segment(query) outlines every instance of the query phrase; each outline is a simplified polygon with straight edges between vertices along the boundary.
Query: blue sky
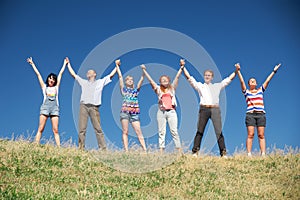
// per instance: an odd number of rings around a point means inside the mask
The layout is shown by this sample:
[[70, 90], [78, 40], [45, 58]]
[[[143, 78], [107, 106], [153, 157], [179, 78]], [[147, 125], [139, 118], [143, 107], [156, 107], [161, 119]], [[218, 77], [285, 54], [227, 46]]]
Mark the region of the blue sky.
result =
[[[1, 1], [0, 6], [0, 53], [2, 76], [0, 82], [2, 86], [2, 90], [0, 109], [1, 113], [0, 132], [0, 138], [9, 138], [28, 134], [34, 136], [38, 126], [39, 108], [42, 102], [42, 93], [36, 77], [30, 66], [26, 62], [27, 57], [32, 56], [37, 66], [44, 78], [51, 72], [58, 73], [65, 56], [69, 57], [76, 72], [89, 54], [97, 45], [114, 35], [130, 29], [146, 27], [159, 27], [181, 32], [199, 43], [211, 57], [221, 73], [222, 77], [229, 75], [234, 69], [234, 63], [240, 62], [245, 80], [254, 76], [261, 85], [277, 63], [281, 62], [282, 66], [271, 82], [265, 93], [265, 104], [267, 115], [267, 126], [266, 131], [267, 147], [274, 147], [283, 148], [287, 146], [298, 147], [300, 138], [297, 126], [299, 109], [298, 103], [299, 95], [297, 91], [299, 69], [300, 31], [300, 22], [299, 3], [294, 1], [275, 0], [271, 1], [135, 1], [28, 1]], [[238, 148], [242, 148], [246, 138], [246, 129], [244, 121], [246, 107], [245, 100], [241, 92], [239, 82], [237, 78], [226, 88], [226, 119], [223, 127], [227, 148], [231, 154]], [[70, 139], [77, 144], [77, 132], [73, 117], [72, 104], [74, 80], [66, 69], [63, 76], [60, 91], [61, 118], [59, 128], [62, 140], [66, 141]], [[167, 52], [156, 50], [146, 49], [119, 56], [122, 60], [122, 71], [125, 73], [141, 63], [161, 63], [177, 70], [180, 56]], [[102, 105], [100, 109], [102, 125], [107, 138], [117, 146], [121, 147], [121, 131], [112, 116], [111, 103], [112, 91], [118, 83], [118, 79], [115, 75], [111, 84], [106, 87], [103, 94]], [[158, 100], [146, 80], [140, 95], [142, 113], [141, 118], [142, 126], [148, 124], [152, 120], [148, 114], [148, 108]], [[197, 111], [199, 107], [195, 106], [195, 112], [188, 116], [192, 130], [196, 130]], [[53, 136], [49, 120], [42, 137], [46, 140]], [[204, 81], [201, 76], [188, 62], [188, 67], [197, 80]], [[101, 66], [101, 57], [98, 67], [105, 68], [104, 75], [108, 74], [113, 68], [113, 59], [109, 66]], [[146, 140], [148, 145], [155, 145], [157, 141], [157, 135]], [[258, 150], [258, 143], [256, 135], [253, 148]], [[88, 131], [88, 136], [94, 138], [94, 131]], [[179, 85], [187, 81], [182, 76]], [[178, 110], [180, 120], [180, 114], [184, 104]], [[136, 141], [134, 137], [130, 137], [131, 143]], [[117, 100], [114, 106], [121, 106]], [[116, 44], [112, 49], [119, 48]], [[216, 147], [211, 151], [216, 152]], [[167, 132], [169, 142], [171, 140]], [[156, 72], [153, 68], [152, 74]]]

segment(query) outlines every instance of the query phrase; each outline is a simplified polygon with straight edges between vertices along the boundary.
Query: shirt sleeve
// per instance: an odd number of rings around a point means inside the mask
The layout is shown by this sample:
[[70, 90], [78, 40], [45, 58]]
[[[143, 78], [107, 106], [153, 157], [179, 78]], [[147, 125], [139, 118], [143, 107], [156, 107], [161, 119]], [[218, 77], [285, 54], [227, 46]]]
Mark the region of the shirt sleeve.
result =
[[199, 91], [200, 89], [200, 85], [201, 83], [196, 81], [193, 76], [190, 76], [190, 78], [188, 80], [192, 87], [197, 90]]
[[225, 79], [221, 81], [221, 84], [222, 88], [223, 88], [230, 84], [231, 83], [231, 79], [228, 77], [226, 78]]
[[103, 86], [104, 86], [110, 83], [111, 81], [110, 76], [109, 75], [105, 76], [102, 80], [103, 82]]
[[84, 78], [83, 80], [80, 76], [76, 75], [75, 76], [75, 80], [78, 81], [79, 85], [81, 85], [82, 86], [84, 82]]

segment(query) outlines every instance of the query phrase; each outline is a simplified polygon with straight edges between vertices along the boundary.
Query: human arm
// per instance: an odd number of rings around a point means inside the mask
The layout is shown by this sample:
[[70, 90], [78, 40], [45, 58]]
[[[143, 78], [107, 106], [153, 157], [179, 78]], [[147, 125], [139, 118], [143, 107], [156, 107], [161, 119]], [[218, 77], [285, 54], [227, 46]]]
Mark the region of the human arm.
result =
[[67, 56], [64, 60], [63, 65], [58, 75], [57, 80], [57, 85], [59, 88], [61, 80], [63, 72], [64, 72], [65, 68], [69, 61], [69, 60]]
[[[109, 74], [109, 76], [111, 80], [116, 73], [117, 71], [117, 66], [111, 71], [111, 73]], [[121, 63], [119, 59], [114, 62], [118, 62], [119, 64], [118, 66], [120, 66], [121, 65]], [[117, 65], [117, 64], [116, 65]]]
[[115, 62], [116, 66], [116, 72], [118, 73], [120, 89], [121, 93], [122, 93], [124, 86], [124, 82], [122, 74], [120, 68], [121, 63], [120, 60], [116, 60]]
[[180, 65], [184, 73], [185, 77], [189, 80], [191, 76], [190, 75], [188, 71], [185, 67], [185, 63], [184, 59], [181, 59], [180, 61]]
[[144, 80], [145, 73], [143, 72], [139, 81], [137, 85], [137, 90], [139, 91], [141, 87]]
[[38, 78], [41, 88], [42, 88], [46, 85], [45, 84], [42, 77], [37, 68], [35, 65], [35, 63], [33, 61], [32, 57], [28, 57], [30, 58], [27, 58], [27, 62], [31, 65]]
[[182, 58], [180, 61], [180, 68], [177, 73], [174, 79], [172, 84], [175, 90], [177, 88], [178, 84], [179, 78], [184, 68], [185, 62]]
[[267, 78], [263, 84], [263, 88], [266, 89], [270, 81], [273, 77], [281, 65], [282, 64], [277, 64], [279, 65], [276, 65], [271, 73]]
[[141, 67], [146, 77], [149, 81], [153, 89], [155, 90], [158, 86], [153, 80], [146, 70], [146, 66], [143, 64], [142, 63]]
[[72, 77], [75, 78], [77, 74], [76, 74], [71, 66], [70, 60], [68, 58], [68, 65], [67, 63], [68, 69]]
[[242, 91], [245, 91], [246, 90], [246, 86], [242, 75], [240, 69], [240, 64], [238, 63], [235, 64], [236, 70], [236, 71], [238, 75], [240, 82]]

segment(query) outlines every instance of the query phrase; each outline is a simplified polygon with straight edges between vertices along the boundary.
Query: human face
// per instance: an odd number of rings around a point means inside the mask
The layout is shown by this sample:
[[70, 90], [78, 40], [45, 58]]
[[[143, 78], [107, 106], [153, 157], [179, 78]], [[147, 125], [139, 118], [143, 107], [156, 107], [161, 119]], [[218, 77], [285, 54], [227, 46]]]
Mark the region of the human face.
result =
[[94, 81], [96, 77], [96, 72], [93, 70], [88, 70], [87, 74], [86, 75], [89, 81]]
[[168, 77], [164, 76], [163, 75], [160, 79], [160, 85], [162, 85], [162, 86], [167, 88], [169, 85], [169, 81]]
[[205, 71], [204, 76], [204, 80], [206, 84], [207, 82], [207, 84], [211, 82], [213, 78], [213, 74], [209, 71]]
[[248, 84], [250, 88], [251, 89], [255, 89], [257, 85], [256, 79], [252, 78], [250, 78], [248, 82]]
[[133, 77], [127, 76], [129, 77], [126, 77], [125, 81], [126, 87], [131, 87], [132, 88], [134, 84], [134, 82]]
[[48, 81], [48, 86], [53, 87], [54, 86], [56, 81], [55, 80], [52, 76], [50, 76], [47, 81]]

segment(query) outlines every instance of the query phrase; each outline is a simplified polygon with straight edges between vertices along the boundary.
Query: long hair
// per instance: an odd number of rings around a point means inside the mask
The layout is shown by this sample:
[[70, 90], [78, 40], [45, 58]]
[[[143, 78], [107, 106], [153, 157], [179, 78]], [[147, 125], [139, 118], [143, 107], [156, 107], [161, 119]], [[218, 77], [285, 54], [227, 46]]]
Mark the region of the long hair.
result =
[[171, 90], [173, 90], [173, 86], [172, 86], [170, 77], [166, 75], [162, 75], [159, 80], [159, 81], [161, 84], [161, 80], [164, 76], [165, 77], [168, 79], [169, 83], [167, 87], [165, 87], [160, 84], [160, 86], [161, 91], [164, 93], [166, 92], [166, 89]]
[[48, 79], [50, 78], [54, 79], [55, 82], [53, 86], [56, 86], [57, 82], [57, 75], [53, 73], [50, 73], [47, 77], [45, 83], [47, 87], [49, 86]]

